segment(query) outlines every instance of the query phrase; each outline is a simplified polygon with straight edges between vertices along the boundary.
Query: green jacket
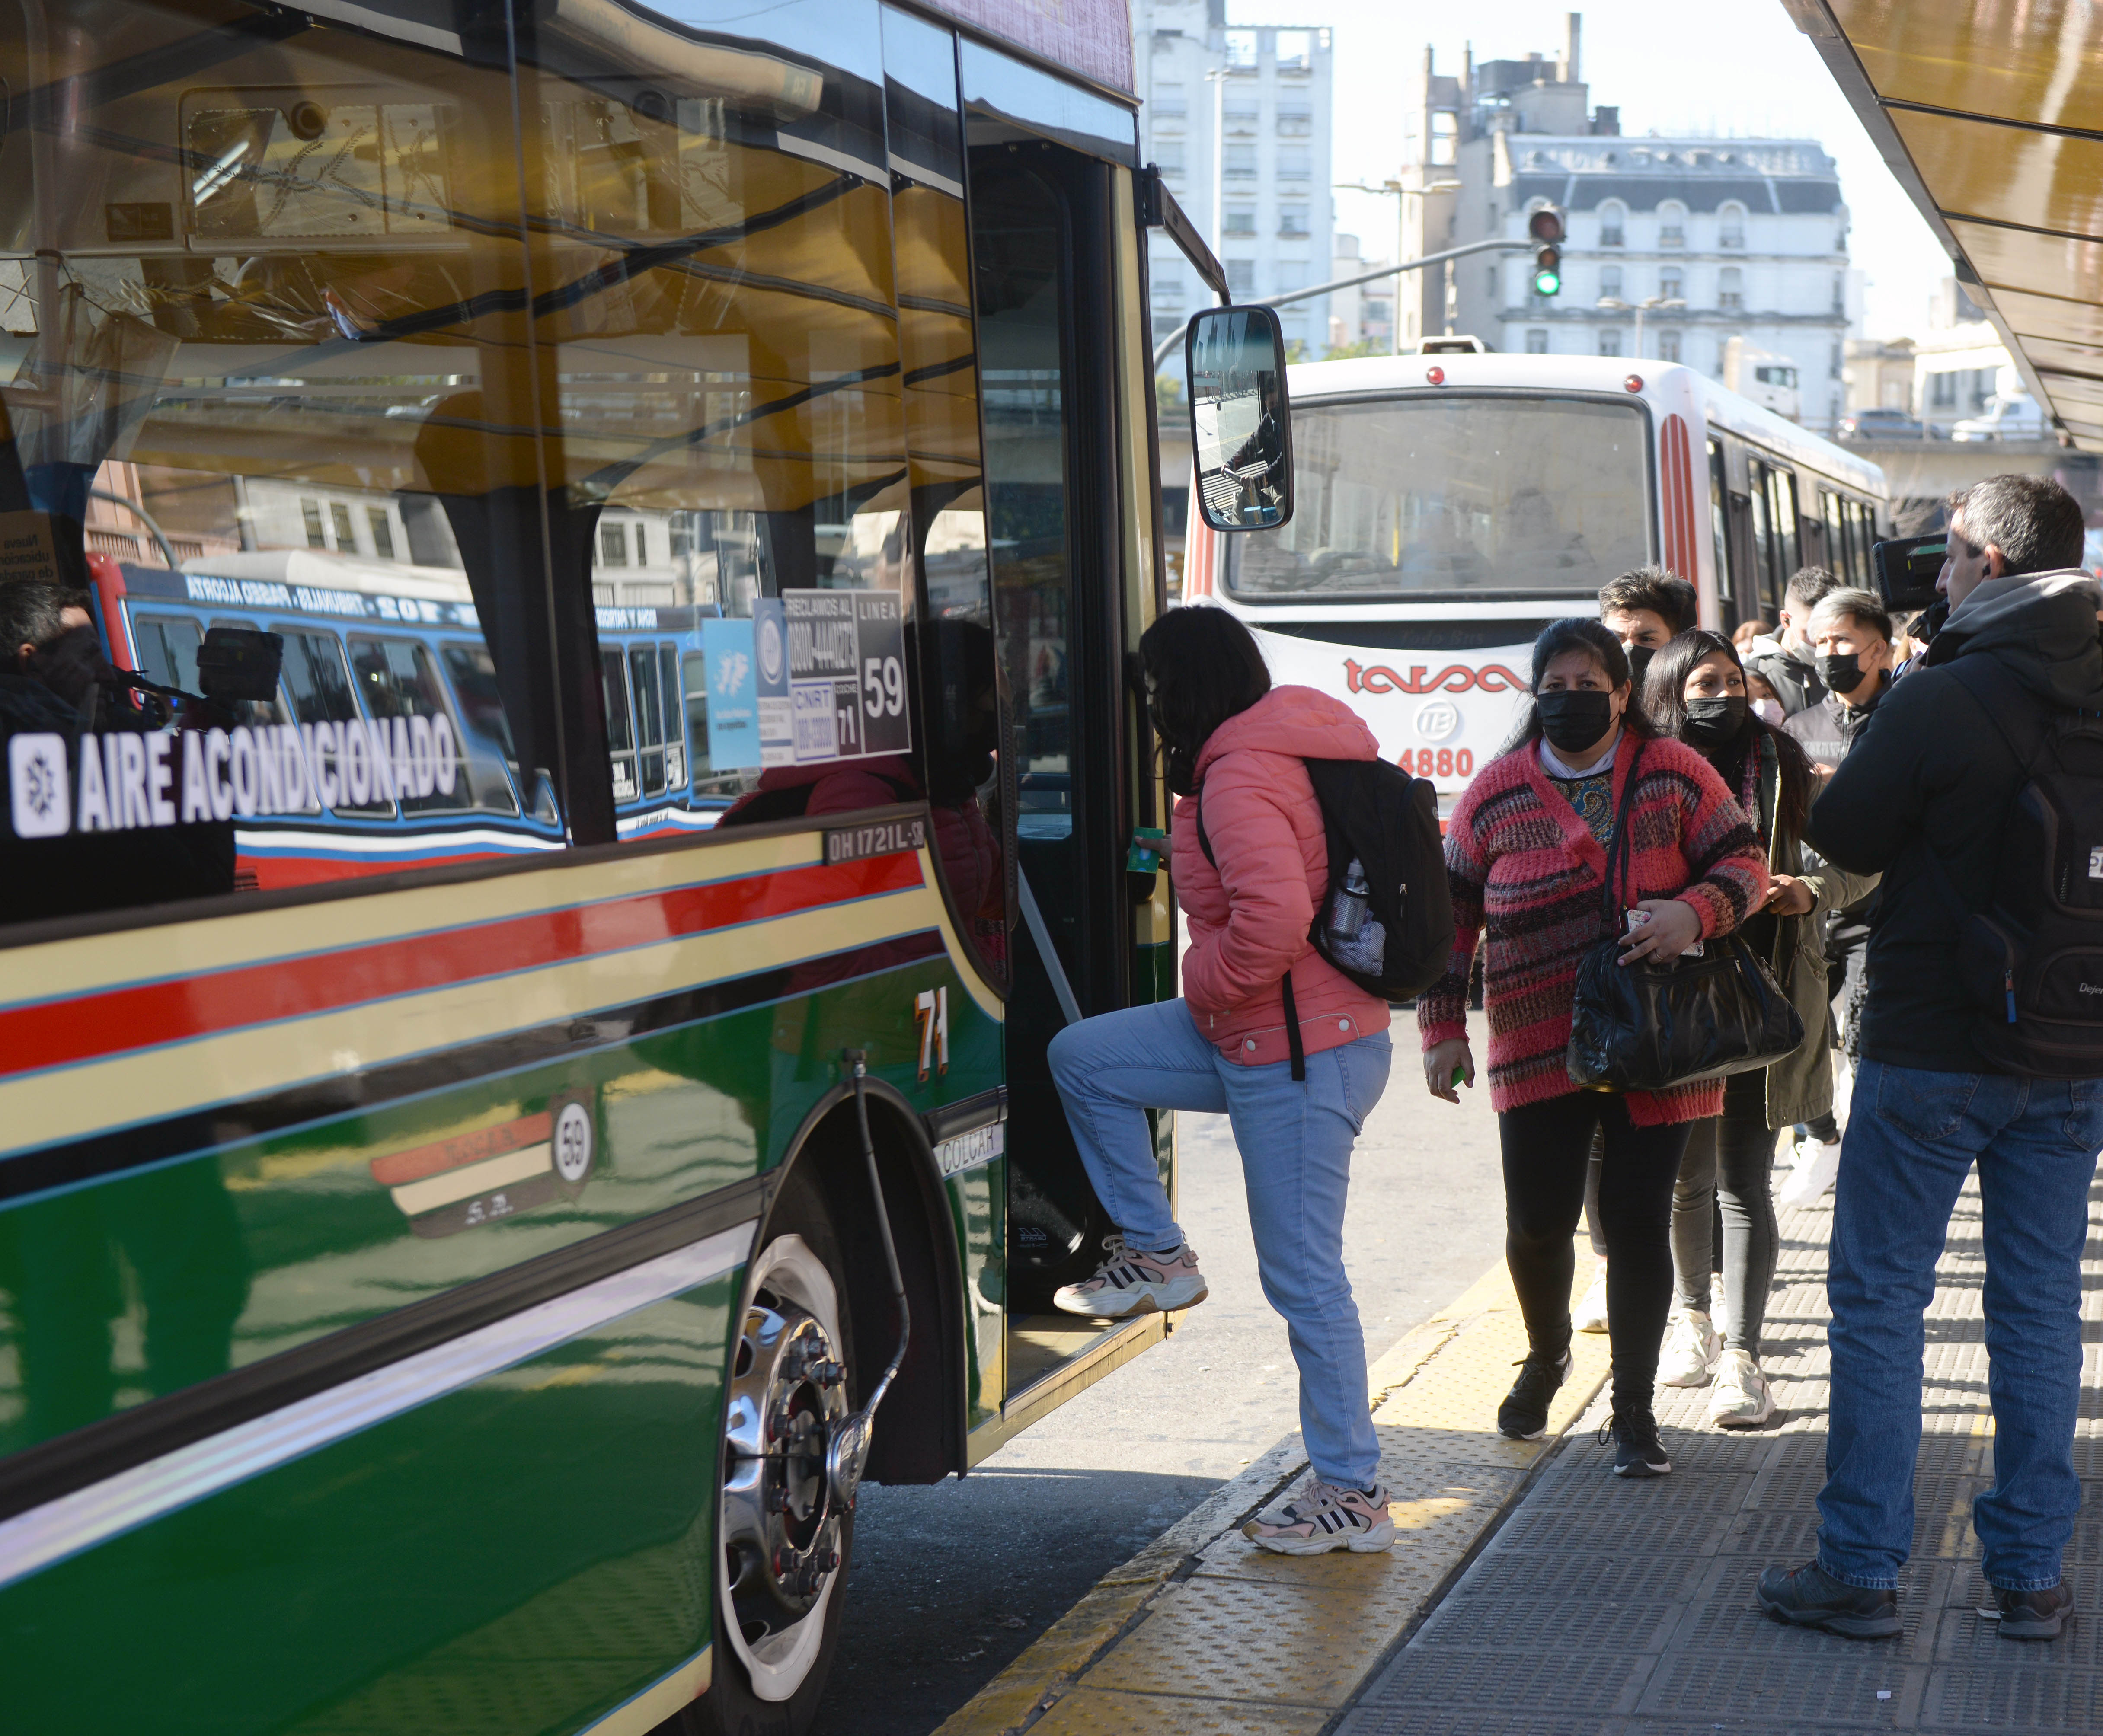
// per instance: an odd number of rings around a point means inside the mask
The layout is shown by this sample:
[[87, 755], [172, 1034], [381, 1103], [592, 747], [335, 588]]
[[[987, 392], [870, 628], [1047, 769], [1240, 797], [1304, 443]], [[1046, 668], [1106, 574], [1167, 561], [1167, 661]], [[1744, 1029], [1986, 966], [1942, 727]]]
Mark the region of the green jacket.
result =
[[1825, 943], [1825, 915], [1856, 903], [1877, 887], [1879, 876], [1852, 873], [1805, 850], [1798, 840], [1782, 838], [1778, 821], [1779, 761], [1772, 741], [1763, 736], [1760, 747], [1758, 828], [1767, 841], [1770, 872], [1798, 877], [1812, 890], [1816, 902], [1809, 915], [1778, 918], [1774, 952], [1767, 961], [1804, 1025], [1806, 1037], [1796, 1051], [1766, 1070], [1767, 1123], [1772, 1130], [1814, 1119], [1830, 1111], [1834, 1094], [1829, 1033], [1830, 1007]]

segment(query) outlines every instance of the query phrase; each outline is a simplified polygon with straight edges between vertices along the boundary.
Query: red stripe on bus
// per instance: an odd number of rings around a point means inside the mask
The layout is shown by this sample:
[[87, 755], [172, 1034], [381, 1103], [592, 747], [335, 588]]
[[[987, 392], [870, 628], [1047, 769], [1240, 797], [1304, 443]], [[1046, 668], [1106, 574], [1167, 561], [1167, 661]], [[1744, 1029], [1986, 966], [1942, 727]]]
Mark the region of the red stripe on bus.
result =
[[370, 1159], [369, 1167], [376, 1182], [391, 1187], [403, 1185], [442, 1172], [549, 1142], [552, 1136], [552, 1116], [545, 1112], [458, 1135], [430, 1144]]
[[1664, 447], [1668, 567], [1677, 575], [1698, 584], [1698, 548], [1689, 434], [1685, 420], [1676, 414], [1665, 418]]
[[0, 1012], [0, 1077], [79, 1062], [545, 966], [921, 885], [918, 855], [901, 851], [834, 866], [815, 865], [478, 924], [457, 930], [229, 969], [194, 978], [160, 981]]

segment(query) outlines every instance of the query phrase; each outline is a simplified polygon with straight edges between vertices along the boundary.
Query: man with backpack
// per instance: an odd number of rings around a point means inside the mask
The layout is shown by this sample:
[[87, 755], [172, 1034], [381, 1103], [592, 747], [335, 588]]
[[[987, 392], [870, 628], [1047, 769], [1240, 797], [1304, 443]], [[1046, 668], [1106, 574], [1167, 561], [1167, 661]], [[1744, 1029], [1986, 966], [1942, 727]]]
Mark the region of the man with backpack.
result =
[[1900, 1633], [1896, 1585], [1911, 1542], [1926, 1310], [1953, 1208], [1976, 1162], [1984, 1208], [1985, 1297], [1996, 1482], [1972, 1509], [2003, 1638], [2056, 1638], [2072, 1606], [2061, 1562], [2081, 1500], [2070, 1451], [2082, 1393], [2082, 1254], [2103, 1119], [2103, 678], [2096, 580], [2081, 570], [2082, 508], [2055, 481], [2003, 474], [1970, 488], [1953, 518], [1941, 584], [1951, 610], [1923, 664], [1889, 690], [1810, 816], [1810, 837], [1825, 857], [1847, 868], [1886, 877], [1870, 949], [1854, 1113], [1844, 1134], [1830, 1256], [1831, 1415], [1818, 1555], [1812, 1563], [1762, 1575], [1759, 1601], [1776, 1618], [1861, 1638]]

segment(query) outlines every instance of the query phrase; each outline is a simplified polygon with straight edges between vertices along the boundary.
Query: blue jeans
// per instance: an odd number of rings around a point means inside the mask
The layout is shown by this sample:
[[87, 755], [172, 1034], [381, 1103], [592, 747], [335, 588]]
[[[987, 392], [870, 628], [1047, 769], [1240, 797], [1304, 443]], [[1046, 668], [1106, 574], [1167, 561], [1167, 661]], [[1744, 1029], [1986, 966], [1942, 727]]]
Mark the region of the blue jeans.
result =
[[1268, 1301], [1285, 1318], [1300, 1378], [1302, 1434], [1315, 1473], [1330, 1483], [1367, 1488], [1376, 1481], [1380, 1453], [1369, 1414], [1364, 1339], [1342, 1257], [1342, 1230], [1354, 1141], [1388, 1081], [1392, 1045], [1385, 1031], [1306, 1057], [1306, 1081], [1292, 1081], [1288, 1062], [1248, 1068], [1225, 1060], [1198, 1031], [1180, 999], [1109, 1013], [1065, 1028], [1050, 1045], [1049, 1058], [1081, 1157], [1100, 1199], [1135, 1250], [1167, 1252], [1183, 1241], [1162, 1181], [1145, 1112], [1149, 1108], [1229, 1114], [1240, 1154], [1261, 1285]]
[[1975, 1161], [1980, 1174], [1985, 1274], [1983, 1294], [1996, 1482], [1974, 1502], [1973, 1516], [1990, 1584], [2021, 1591], [2055, 1587], [2081, 1498], [2070, 1454], [2080, 1399], [2082, 1270], [2090, 1188], [2103, 1138], [2103, 1081], [2061, 1081], [1904, 1068], [1861, 1060], [1838, 1173], [1829, 1268], [1832, 1400], [1818, 1558], [1828, 1574], [1860, 1587], [1892, 1587], [1909, 1554], [1914, 1523], [1913, 1479], [1920, 1434], [1924, 1324], [1951, 1212]]

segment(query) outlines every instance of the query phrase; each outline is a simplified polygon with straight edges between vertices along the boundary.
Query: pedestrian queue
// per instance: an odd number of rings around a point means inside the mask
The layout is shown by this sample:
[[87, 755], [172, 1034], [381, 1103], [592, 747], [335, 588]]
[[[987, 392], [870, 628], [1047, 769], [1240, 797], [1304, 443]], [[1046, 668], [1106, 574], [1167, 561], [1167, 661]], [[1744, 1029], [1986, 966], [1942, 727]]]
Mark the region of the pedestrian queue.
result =
[[[1803, 841], [1816, 783], [1812, 767], [1794, 738], [1752, 713], [1738, 650], [1721, 634], [1701, 628], [1676, 636], [1650, 663], [1644, 707], [1659, 734], [1685, 742], [1713, 766], [1755, 825], [1771, 870], [1767, 894], [1739, 933], [1772, 974], [1803, 1023], [1804, 1038], [1785, 1059], [1732, 1074], [1724, 1081], [1722, 1114], [1692, 1124], [1674, 1192], [1671, 1236], [1676, 1294], [1672, 1327], [1661, 1354], [1659, 1380], [1666, 1386], [1711, 1388], [1708, 1420], [1717, 1427], [1758, 1427], [1776, 1408], [1759, 1361], [1765, 1312], [1776, 1262], [1777, 1229], [1771, 1177], [1779, 1130], [1830, 1115], [1834, 1090], [1827, 1033], [1826, 915], [1862, 900], [1875, 881], [1820, 863], [1806, 864]], [[1711, 1270], [1720, 1251], [1722, 1317], [1712, 1320]], [[1714, 1245], [1720, 1206], [1721, 1247]]]
[[1497, 1417], [1501, 1432], [1523, 1440], [1544, 1434], [1554, 1395], [1570, 1374], [1574, 1235], [1582, 1211], [1588, 1154], [1595, 1130], [1603, 1136], [1598, 1214], [1606, 1238], [1616, 1475], [1643, 1478], [1670, 1472], [1652, 1410], [1656, 1366], [1674, 1289], [1670, 1238], [1672, 1197], [1692, 1124], [1722, 1112], [1724, 1087], [1713, 1080], [1620, 1091], [1581, 1089], [1570, 1072], [1581, 983], [1603, 949], [1621, 972], [1664, 964], [1735, 931], [1767, 899], [1770, 872], [1756, 829], [1718, 771], [1692, 747], [1659, 735], [1636, 703], [1624, 646], [1600, 621], [1576, 618], [1552, 623], [1534, 643], [1529, 690], [1515, 735], [1469, 784], [1447, 823], [1446, 859], [1455, 926], [1447, 973], [1417, 1001], [1428, 1088], [1448, 1102], [1476, 1076], [1465, 1022], [1472, 961], [1482, 940], [1490, 1096], [1499, 1120], [1507, 1217], [1507, 1259], [1527, 1328], [1528, 1350]]

